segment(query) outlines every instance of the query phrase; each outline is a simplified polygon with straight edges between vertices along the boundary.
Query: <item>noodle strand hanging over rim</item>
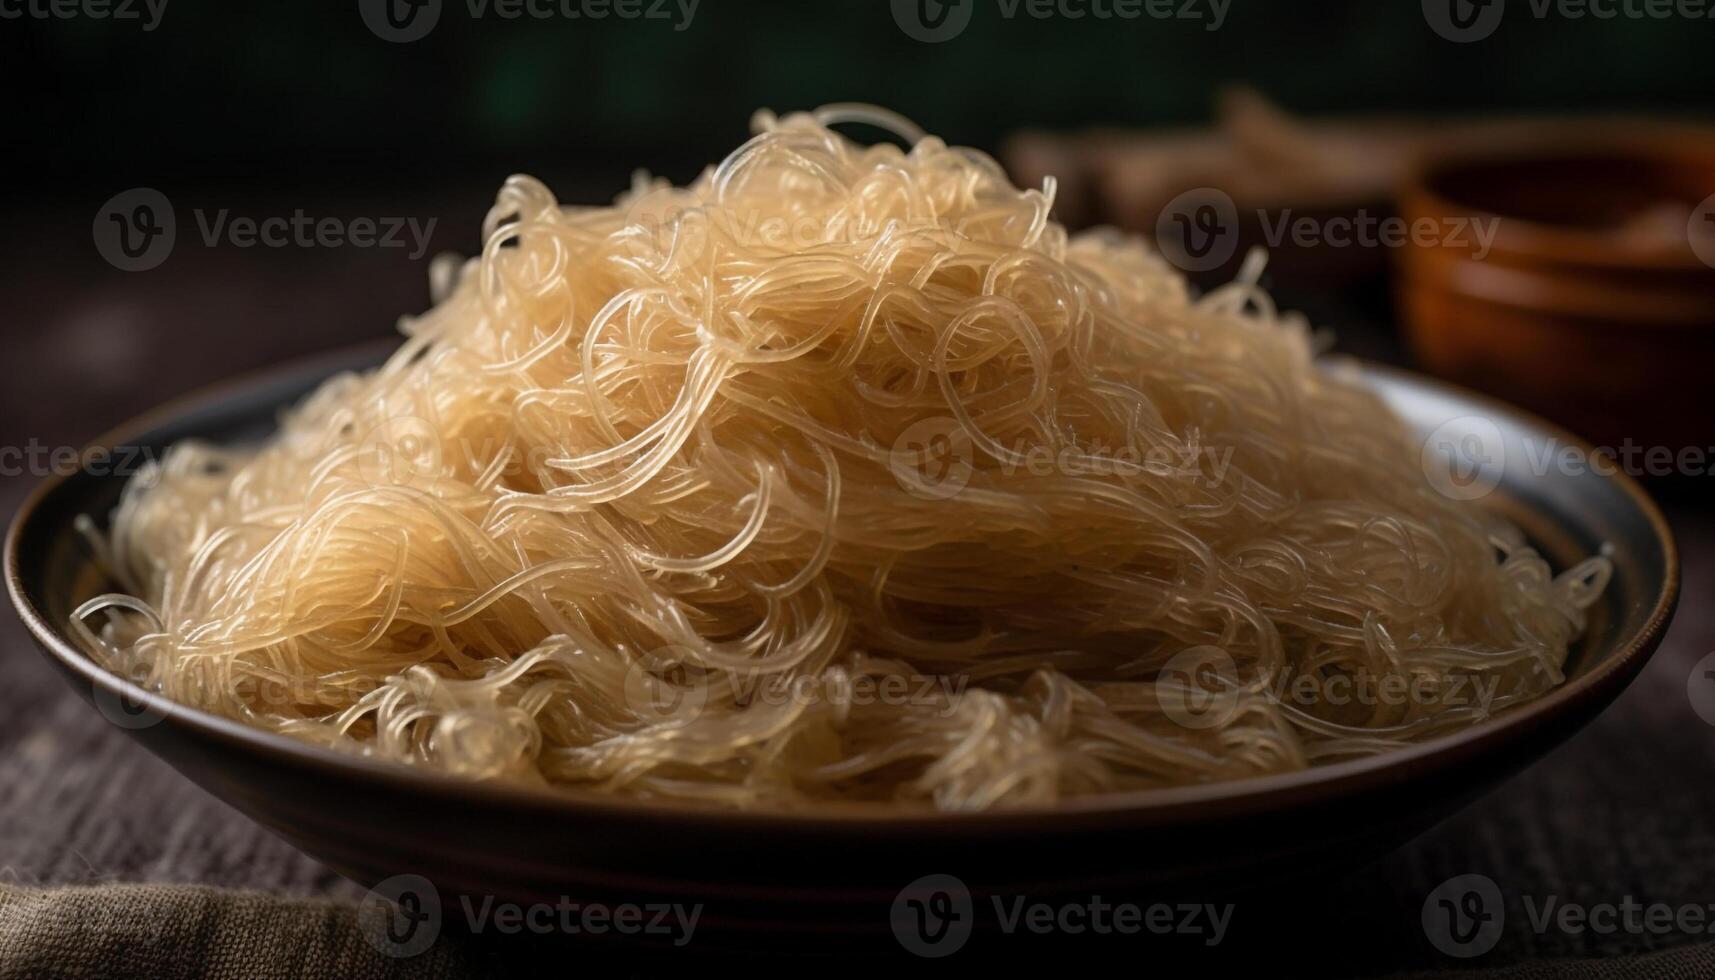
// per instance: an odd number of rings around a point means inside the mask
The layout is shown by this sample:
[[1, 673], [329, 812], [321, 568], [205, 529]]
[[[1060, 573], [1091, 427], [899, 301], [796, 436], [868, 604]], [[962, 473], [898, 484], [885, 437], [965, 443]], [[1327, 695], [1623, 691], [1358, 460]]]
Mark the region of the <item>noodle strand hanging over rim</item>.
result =
[[[1201, 298], [1142, 242], [1103, 232], [1071, 236], [1049, 217], [1054, 187], [1019, 191], [987, 156], [946, 145], [885, 110], [845, 105], [782, 118], [757, 114], [756, 136], [685, 189], [640, 177], [612, 207], [563, 207], [533, 178], [510, 178], [484, 222], [480, 257], [433, 271], [437, 306], [403, 325], [407, 341], [380, 370], [327, 381], [259, 448], [182, 444], [128, 488], [102, 549], [121, 588], [78, 609], [74, 629], [109, 668], [182, 702], [316, 743], [480, 779], [533, 780], [749, 808], [869, 800], [958, 809], [1053, 802], [1069, 796], [1228, 779], [1380, 752], [1465, 726], [1550, 689], [1610, 570], [1598, 557], [1556, 576], [1514, 528], [1430, 488], [1402, 424], [1346, 371], [1314, 361], [1307, 323], [1275, 312], [1250, 264], [1239, 282]], [[912, 147], [854, 145], [827, 127], [852, 121], [892, 128]]]

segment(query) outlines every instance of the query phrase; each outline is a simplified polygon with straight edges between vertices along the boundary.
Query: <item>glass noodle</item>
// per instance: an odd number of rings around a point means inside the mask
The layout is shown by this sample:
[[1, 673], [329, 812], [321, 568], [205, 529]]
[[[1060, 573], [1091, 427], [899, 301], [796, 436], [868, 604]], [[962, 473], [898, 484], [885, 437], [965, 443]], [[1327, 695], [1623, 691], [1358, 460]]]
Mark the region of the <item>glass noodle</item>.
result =
[[[1513, 527], [1430, 488], [1403, 425], [1345, 368], [1316, 362], [1305, 322], [1276, 312], [1250, 266], [1241, 281], [1202, 297], [1142, 242], [1105, 231], [1071, 236], [1049, 216], [1054, 186], [1019, 191], [987, 156], [943, 144], [882, 110], [845, 106], [754, 122], [757, 135], [684, 189], [639, 177], [612, 207], [564, 207], [535, 179], [510, 178], [484, 222], [481, 256], [436, 267], [437, 306], [402, 325], [406, 341], [381, 369], [327, 381], [260, 447], [181, 444], [129, 487], [101, 549], [121, 589], [78, 609], [74, 627], [109, 668], [173, 699], [311, 742], [478, 779], [528, 780], [740, 807], [797, 807], [838, 800], [957, 809], [1048, 803], [1071, 796], [1228, 779], [1375, 753], [1463, 727], [1551, 689], [1609, 569], [1598, 557], [1556, 576]], [[828, 127], [853, 120], [892, 127], [911, 147], [856, 145]]]

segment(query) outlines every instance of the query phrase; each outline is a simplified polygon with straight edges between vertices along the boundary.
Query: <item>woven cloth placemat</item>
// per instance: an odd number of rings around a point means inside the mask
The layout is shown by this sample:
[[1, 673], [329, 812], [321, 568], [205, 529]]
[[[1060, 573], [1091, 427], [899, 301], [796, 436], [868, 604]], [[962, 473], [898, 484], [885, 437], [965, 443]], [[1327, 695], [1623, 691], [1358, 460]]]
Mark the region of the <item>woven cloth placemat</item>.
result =
[[[538, 952], [509, 957], [504, 947], [474, 948], [445, 939], [406, 959], [386, 955], [364, 935], [354, 904], [337, 900], [283, 898], [250, 891], [179, 885], [110, 885], [42, 888], [0, 887], [0, 980], [49, 977], [77, 980], [132, 976], [169, 980], [382, 980], [420, 978], [455, 980], [513, 974], [545, 965]], [[1534, 961], [1496, 968], [1454, 968], [1395, 975], [1391, 980], [1578, 980], [1595, 976], [1623, 980], [1707, 980], [1715, 975], [1715, 945], [1698, 944], [1638, 955]], [[611, 975], [651, 975], [672, 970], [671, 959], [639, 964], [606, 949], [574, 958], [581, 973], [600, 967]], [[832, 969], [824, 959], [804, 962], [817, 973], [874, 973], [881, 965], [859, 958]]]

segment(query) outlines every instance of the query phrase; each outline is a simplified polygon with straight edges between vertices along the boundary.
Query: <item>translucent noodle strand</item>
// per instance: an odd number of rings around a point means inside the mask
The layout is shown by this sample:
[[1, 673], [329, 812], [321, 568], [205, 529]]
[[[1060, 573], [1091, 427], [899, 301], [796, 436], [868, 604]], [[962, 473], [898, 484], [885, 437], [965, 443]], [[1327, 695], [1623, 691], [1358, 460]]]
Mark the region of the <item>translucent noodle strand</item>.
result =
[[[981, 153], [950, 147], [886, 110], [845, 104], [781, 118], [759, 112], [754, 137], [686, 188], [639, 176], [611, 207], [565, 207], [531, 177], [508, 179], [486, 219], [479, 257], [433, 267], [434, 308], [402, 325], [407, 340], [383, 368], [327, 381], [257, 447], [178, 446], [127, 490], [99, 552], [126, 593], [98, 596], [76, 611], [76, 635], [113, 670], [181, 701], [317, 744], [474, 778], [519, 780], [734, 807], [804, 807], [839, 801], [970, 810], [1236, 778], [1370, 755], [1466, 726], [1553, 688], [1611, 569], [1596, 556], [1557, 576], [1514, 528], [1429, 488], [1403, 425], [1351, 375], [1317, 361], [1308, 324], [1273, 307], [1254, 257], [1236, 283], [1202, 297], [1143, 243], [1105, 230], [1072, 237], [1050, 217], [1055, 187], [1020, 191]], [[852, 122], [883, 127], [908, 145], [857, 145], [828, 128]]]

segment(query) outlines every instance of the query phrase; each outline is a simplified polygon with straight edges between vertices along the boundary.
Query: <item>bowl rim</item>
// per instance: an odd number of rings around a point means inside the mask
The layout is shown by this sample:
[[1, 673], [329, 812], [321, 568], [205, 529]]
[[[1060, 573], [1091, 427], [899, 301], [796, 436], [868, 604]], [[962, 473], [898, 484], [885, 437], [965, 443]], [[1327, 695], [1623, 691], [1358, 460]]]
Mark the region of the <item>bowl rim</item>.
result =
[[1471, 179], [1516, 168], [1580, 160], [1632, 161], [1679, 165], [1715, 160], [1715, 130], [1645, 127], [1632, 130], [1588, 131], [1555, 130], [1497, 148], [1431, 155], [1411, 169], [1399, 192], [1399, 210], [1404, 219], [1458, 217], [1494, 223], [1497, 230], [1490, 255], [1510, 256], [1575, 273], [1585, 270], [1695, 274], [1713, 271], [1691, 248], [1657, 249], [1639, 247], [1609, 230], [1546, 222], [1475, 204], [1448, 190], [1446, 182], [1454, 178]]
[[[409, 764], [369, 758], [302, 741], [175, 702], [107, 672], [50, 623], [31, 598], [22, 577], [21, 538], [51, 496], [81, 471], [47, 476], [32, 490], [10, 523], [4, 542], [3, 571], [12, 605], [40, 648], [63, 670], [111, 697], [122, 697], [162, 716], [161, 724], [173, 724], [231, 750], [265, 757], [271, 762], [480, 807], [583, 814], [613, 818], [798, 831], [825, 830], [907, 835], [1030, 832], [1044, 822], [1143, 825], [1169, 823], [1187, 816], [1221, 818], [1276, 811], [1393, 786], [1510, 744], [1584, 703], [1606, 704], [1640, 671], [1659, 644], [1675, 610], [1680, 590], [1680, 558], [1670, 525], [1648, 493], [1632, 477], [1617, 469], [1594, 477], [1612, 480], [1649, 523], [1663, 556], [1663, 583], [1643, 624], [1589, 670], [1536, 699], [1470, 727], [1393, 751], [1294, 771], [1187, 786], [1082, 796], [1052, 804], [974, 811], [943, 811], [860, 803], [834, 803], [791, 809], [729, 809], [688, 801], [623, 796], [586, 788], [461, 779]], [[172, 399], [102, 434], [85, 449], [119, 446], [199, 408], [209, 409], [260, 384], [372, 368], [398, 346], [396, 339], [343, 347], [242, 373]], [[1374, 362], [1345, 358], [1369, 374], [1428, 388], [1531, 427], [1585, 452], [1595, 452], [1587, 441], [1546, 420], [1485, 395], [1422, 374]]]

